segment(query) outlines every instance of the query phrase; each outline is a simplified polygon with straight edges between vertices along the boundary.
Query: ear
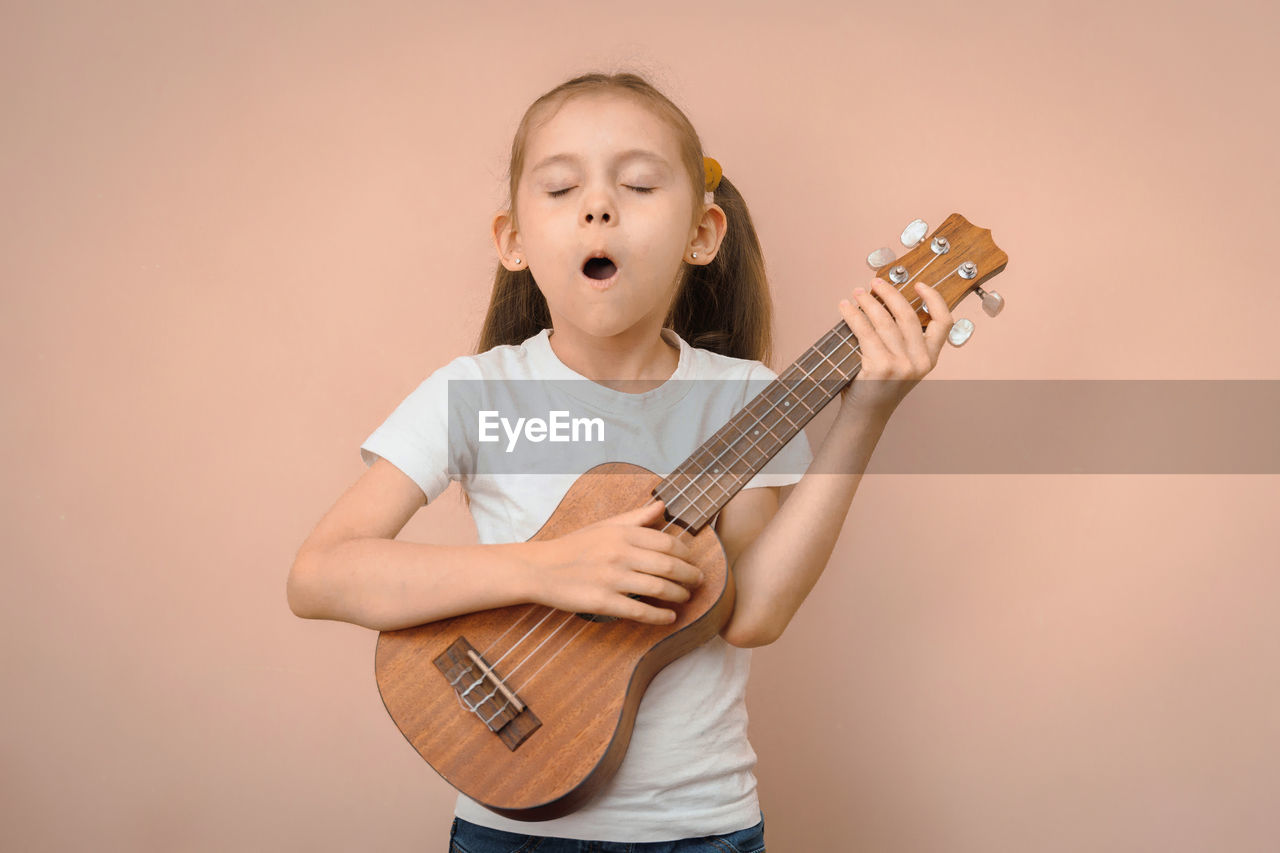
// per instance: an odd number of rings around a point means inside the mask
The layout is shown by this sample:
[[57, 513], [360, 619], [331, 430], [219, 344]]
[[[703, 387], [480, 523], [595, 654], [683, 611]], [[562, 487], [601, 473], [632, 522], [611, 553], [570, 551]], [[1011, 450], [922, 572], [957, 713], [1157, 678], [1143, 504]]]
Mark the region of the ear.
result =
[[[502, 265], [510, 271], [520, 271], [528, 269], [528, 260], [524, 255], [518, 233], [514, 228], [513, 217], [510, 210], [502, 210], [495, 215], [492, 227], [494, 243]], [[520, 258], [520, 263], [515, 263], [516, 258]]]
[[[707, 208], [692, 232], [690, 240], [686, 248], [684, 262], [693, 265], [704, 265], [710, 263], [715, 256], [727, 232], [727, 217], [722, 208], [712, 202]], [[691, 256], [695, 252], [699, 255], [696, 259]]]

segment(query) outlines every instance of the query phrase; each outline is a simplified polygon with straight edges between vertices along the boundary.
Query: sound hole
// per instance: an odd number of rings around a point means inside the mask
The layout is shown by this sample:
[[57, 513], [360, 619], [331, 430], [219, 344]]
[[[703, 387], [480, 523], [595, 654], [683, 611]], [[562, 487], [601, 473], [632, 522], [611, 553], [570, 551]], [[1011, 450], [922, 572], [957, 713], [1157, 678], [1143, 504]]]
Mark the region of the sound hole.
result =
[[[620, 617], [605, 615], [585, 613], [576, 613], [577, 616], [588, 621], [597, 622], [609, 622], [618, 621]], [[628, 594], [628, 597], [639, 600], [642, 597], [638, 594]]]
[[619, 617], [605, 615], [585, 613], [576, 613], [577, 616], [588, 621], [597, 622], [607, 622], [618, 621]]

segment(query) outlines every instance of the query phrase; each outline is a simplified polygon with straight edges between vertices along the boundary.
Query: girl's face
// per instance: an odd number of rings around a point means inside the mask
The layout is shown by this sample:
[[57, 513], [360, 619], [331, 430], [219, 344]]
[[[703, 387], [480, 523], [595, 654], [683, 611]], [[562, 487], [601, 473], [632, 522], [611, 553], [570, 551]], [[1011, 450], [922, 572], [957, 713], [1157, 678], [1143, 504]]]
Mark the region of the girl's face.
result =
[[[519, 232], [514, 234], [510, 253], [525, 260], [548, 304], [556, 333], [606, 338], [629, 333], [636, 336], [656, 335], [675, 295], [682, 262], [698, 229], [694, 226], [690, 180], [682, 164], [675, 132], [631, 97], [599, 94], [570, 98], [549, 120], [530, 131], [517, 197]], [[609, 266], [586, 261], [603, 253], [617, 269], [607, 281], [589, 277], [583, 267], [599, 275], [609, 272]], [[705, 249], [693, 248], [702, 260]]]

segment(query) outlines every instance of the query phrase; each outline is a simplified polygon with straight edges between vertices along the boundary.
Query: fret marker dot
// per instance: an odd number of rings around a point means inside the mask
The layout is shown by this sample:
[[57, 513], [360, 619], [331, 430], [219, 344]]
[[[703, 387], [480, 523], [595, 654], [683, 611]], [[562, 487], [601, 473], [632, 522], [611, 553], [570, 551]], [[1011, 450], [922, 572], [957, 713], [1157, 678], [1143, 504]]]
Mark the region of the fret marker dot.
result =
[[713, 468], [713, 473], [719, 473], [720, 469], [719, 468], [715, 468], [714, 470]]
[[754, 433], [755, 435], [759, 435], [759, 430], [755, 430]]
[[785, 403], [784, 401], [784, 406], [790, 406], [790, 401], [786, 401]]

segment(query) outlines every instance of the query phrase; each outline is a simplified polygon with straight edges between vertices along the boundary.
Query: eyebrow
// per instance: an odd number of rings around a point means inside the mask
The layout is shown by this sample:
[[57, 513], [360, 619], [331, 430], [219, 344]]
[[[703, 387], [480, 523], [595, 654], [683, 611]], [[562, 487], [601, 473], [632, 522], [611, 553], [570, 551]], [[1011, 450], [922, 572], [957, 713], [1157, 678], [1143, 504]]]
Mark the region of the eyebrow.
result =
[[[668, 165], [667, 161], [659, 155], [649, 150], [635, 148], [621, 152], [614, 160], [618, 162], [634, 159], [646, 159], [655, 161], [664, 166]], [[559, 162], [575, 163], [580, 162], [580, 158], [575, 155], [567, 153], [562, 153], [546, 157], [530, 169], [532, 173]]]

